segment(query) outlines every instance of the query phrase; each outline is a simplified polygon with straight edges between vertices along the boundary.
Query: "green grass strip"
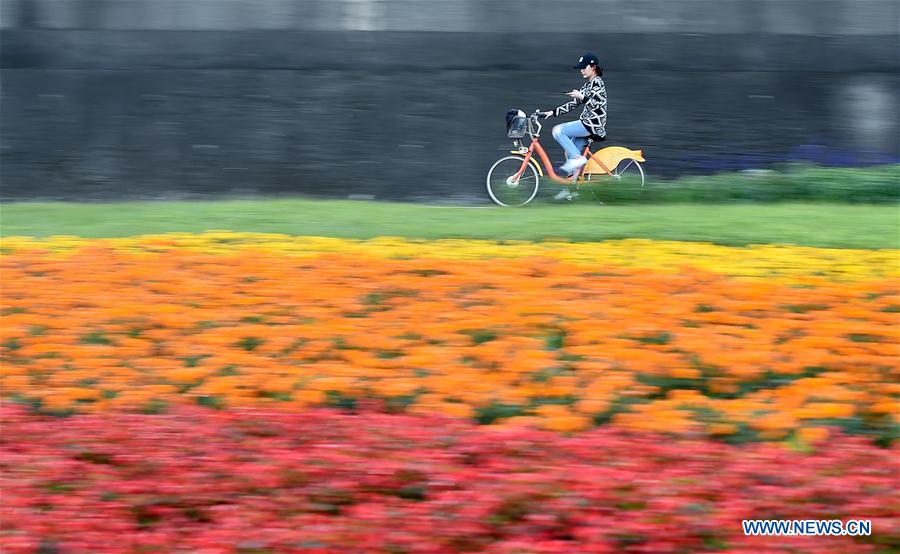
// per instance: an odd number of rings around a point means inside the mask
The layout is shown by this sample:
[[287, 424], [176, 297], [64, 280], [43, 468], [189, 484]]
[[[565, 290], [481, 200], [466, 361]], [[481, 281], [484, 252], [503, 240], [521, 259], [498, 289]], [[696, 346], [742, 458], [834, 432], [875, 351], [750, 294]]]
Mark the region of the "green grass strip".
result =
[[900, 212], [897, 205], [799, 204], [680, 204], [633, 206], [603, 206], [584, 204], [541, 204], [520, 209], [443, 207], [396, 203], [291, 199], [287, 200], [244, 200], [197, 202], [145, 202], [89, 204], [73, 203], [17, 203], [0, 205], [0, 234], [7, 236], [31, 236], [72, 235], [86, 237], [118, 237], [171, 232], [200, 232], [211, 230], [309, 235], [362, 239], [380, 236], [396, 236], [416, 239], [467, 238], [506, 240], [566, 239], [576, 241], [596, 241], [627, 238], [639, 238], [707, 242], [725, 245], [739, 245], [773, 243], [842, 248], [900, 248]]

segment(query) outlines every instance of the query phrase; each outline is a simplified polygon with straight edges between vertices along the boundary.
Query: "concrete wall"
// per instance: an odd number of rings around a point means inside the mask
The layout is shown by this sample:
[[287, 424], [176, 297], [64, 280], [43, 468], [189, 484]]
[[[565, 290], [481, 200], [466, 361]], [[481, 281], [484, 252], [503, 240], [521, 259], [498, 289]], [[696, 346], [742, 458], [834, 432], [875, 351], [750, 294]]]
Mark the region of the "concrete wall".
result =
[[811, 156], [836, 163], [876, 163], [900, 158], [898, 107], [900, 103], [900, 4], [894, 0], [599, 0], [593, 1], [417, 0], [0, 0], [0, 195], [4, 199], [49, 198], [104, 199], [134, 197], [166, 198], [244, 194], [363, 194], [400, 199], [481, 198], [484, 170], [508, 148], [502, 117], [509, 107], [548, 108], [565, 100], [559, 92], [579, 84], [571, 65], [586, 48], [600, 54], [610, 97], [610, 141], [646, 148], [652, 177], [766, 165]]
[[139, 30], [294, 30], [487, 32], [567, 32], [572, 30], [572, 23], [590, 18], [590, 29], [597, 33], [660, 33], [831, 35], [870, 35], [897, 34], [900, 6], [896, 0], [261, 0], [0, 0], [0, 28]]

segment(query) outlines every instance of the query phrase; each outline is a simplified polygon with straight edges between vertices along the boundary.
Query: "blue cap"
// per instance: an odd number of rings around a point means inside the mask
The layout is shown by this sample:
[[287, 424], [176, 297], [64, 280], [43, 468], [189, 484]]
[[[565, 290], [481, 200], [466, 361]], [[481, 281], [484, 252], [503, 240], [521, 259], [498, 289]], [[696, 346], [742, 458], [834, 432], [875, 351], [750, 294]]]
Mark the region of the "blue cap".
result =
[[592, 53], [588, 52], [581, 56], [577, 64], [572, 68], [579, 69], [583, 69], [590, 65], [592, 65], [599, 68], [599, 61], [596, 55]]

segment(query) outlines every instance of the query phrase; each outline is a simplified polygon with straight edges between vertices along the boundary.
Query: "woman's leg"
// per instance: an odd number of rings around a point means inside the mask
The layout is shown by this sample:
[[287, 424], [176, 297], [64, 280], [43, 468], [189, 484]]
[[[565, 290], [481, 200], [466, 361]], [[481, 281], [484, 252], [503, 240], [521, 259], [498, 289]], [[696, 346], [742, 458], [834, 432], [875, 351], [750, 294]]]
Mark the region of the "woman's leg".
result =
[[586, 139], [589, 135], [583, 124], [579, 121], [573, 121], [554, 126], [552, 130], [552, 136], [564, 149], [566, 153], [568, 159], [581, 157], [586, 143]]

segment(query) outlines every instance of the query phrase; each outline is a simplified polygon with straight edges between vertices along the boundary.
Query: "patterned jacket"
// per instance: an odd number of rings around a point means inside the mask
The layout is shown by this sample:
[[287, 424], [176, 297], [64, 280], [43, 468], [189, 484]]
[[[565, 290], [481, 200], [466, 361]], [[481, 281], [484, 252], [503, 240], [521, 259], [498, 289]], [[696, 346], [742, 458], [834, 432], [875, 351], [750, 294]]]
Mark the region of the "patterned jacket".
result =
[[554, 110], [554, 114], [558, 116], [567, 113], [584, 102], [584, 108], [579, 119], [589, 132], [604, 138], [606, 134], [605, 128], [607, 116], [607, 95], [604, 83], [601, 77], [596, 76], [581, 87], [580, 91], [584, 96], [584, 100], [573, 99]]

